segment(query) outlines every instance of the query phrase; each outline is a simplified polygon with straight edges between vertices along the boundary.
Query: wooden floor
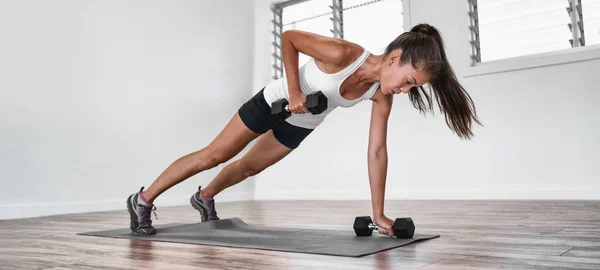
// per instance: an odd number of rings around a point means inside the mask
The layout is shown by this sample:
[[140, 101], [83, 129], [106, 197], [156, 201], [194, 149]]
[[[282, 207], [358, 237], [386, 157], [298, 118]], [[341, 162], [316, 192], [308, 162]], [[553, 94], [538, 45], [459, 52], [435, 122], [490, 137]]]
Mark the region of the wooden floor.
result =
[[[600, 269], [600, 201], [386, 201], [386, 214], [390, 217], [411, 215], [417, 226], [417, 234], [441, 234], [440, 238], [426, 241], [359, 258], [352, 258], [234, 248], [77, 236], [78, 232], [123, 228], [128, 226], [128, 213], [124, 210], [120, 211], [67, 215], [29, 219], [0, 221], [0, 269], [254, 269], [502, 269]], [[254, 201], [256, 202], [216, 203], [220, 218], [239, 217], [251, 225], [304, 228], [322, 228], [350, 230], [355, 216], [371, 214], [369, 201]], [[158, 208], [155, 224], [199, 222], [199, 214], [189, 206]]]

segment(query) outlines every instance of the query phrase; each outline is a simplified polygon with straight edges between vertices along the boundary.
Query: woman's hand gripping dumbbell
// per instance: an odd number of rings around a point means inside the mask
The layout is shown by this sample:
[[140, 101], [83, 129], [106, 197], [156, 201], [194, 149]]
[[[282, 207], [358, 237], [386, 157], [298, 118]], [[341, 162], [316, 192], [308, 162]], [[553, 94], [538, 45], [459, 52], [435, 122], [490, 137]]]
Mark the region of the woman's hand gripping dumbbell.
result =
[[[327, 98], [321, 91], [317, 91], [319, 92], [312, 93], [306, 96], [306, 108], [314, 115], [320, 114], [327, 109]], [[277, 114], [284, 118], [284, 119], [292, 115], [289, 109], [289, 104], [288, 100], [282, 98], [272, 103], [271, 110], [271, 114]]]

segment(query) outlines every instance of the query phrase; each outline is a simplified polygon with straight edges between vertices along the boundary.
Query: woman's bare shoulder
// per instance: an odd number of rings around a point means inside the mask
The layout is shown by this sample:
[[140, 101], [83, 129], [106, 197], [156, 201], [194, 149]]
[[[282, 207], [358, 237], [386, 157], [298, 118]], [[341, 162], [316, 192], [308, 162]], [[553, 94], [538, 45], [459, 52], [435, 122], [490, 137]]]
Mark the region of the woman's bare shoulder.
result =
[[339, 46], [340, 51], [340, 59], [335, 63], [328, 63], [315, 59], [315, 62], [319, 69], [324, 72], [330, 74], [336, 73], [344, 69], [354, 62], [362, 55], [364, 51], [363, 47], [355, 43], [342, 39], [338, 39], [338, 40], [342, 46]]

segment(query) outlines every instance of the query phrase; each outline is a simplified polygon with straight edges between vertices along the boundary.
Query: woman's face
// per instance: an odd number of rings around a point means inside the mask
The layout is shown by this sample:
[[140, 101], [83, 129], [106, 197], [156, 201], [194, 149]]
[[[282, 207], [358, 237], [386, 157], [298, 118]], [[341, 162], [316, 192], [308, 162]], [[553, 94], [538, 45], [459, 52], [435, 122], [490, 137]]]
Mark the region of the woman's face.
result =
[[421, 69], [417, 70], [409, 63], [404, 64], [400, 64], [401, 52], [394, 51], [387, 57], [389, 58], [383, 61], [385, 62], [381, 72], [380, 86], [381, 90], [384, 95], [390, 95], [409, 92], [411, 88], [421, 86], [429, 81], [429, 76], [423, 71]]

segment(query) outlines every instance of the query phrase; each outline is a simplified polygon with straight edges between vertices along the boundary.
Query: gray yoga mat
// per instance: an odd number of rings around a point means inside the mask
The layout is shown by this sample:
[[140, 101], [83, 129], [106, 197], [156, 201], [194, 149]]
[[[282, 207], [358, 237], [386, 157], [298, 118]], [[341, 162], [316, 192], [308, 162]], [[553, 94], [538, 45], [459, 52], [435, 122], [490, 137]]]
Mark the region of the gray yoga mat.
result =
[[113, 230], [79, 233], [79, 235], [134, 239], [156, 241], [219, 246], [246, 248], [292, 252], [353, 257], [359, 257], [387, 250], [409, 244], [416, 241], [425, 240], [439, 237], [439, 235], [416, 235], [411, 239], [398, 239], [382, 235], [374, 232], [372, 236], [364, 237], [357, 237], [351, 227], [347, 230], [299, 229], [251, 226], [238, 218], [232, 218], [216, 221], [188, 224], [165, 225], [156, 227], [157, 233], [151, 236], [136, 236], [132, 235], [129, 228]]

